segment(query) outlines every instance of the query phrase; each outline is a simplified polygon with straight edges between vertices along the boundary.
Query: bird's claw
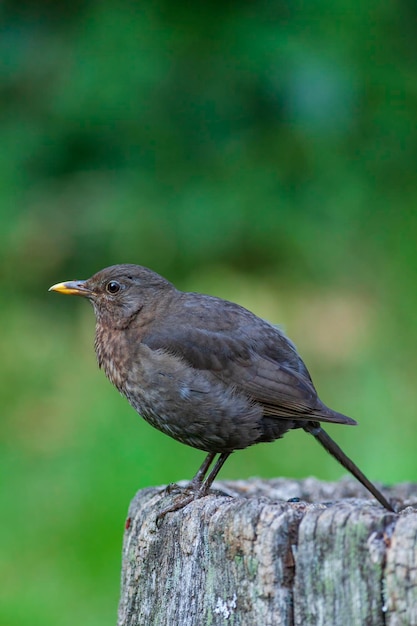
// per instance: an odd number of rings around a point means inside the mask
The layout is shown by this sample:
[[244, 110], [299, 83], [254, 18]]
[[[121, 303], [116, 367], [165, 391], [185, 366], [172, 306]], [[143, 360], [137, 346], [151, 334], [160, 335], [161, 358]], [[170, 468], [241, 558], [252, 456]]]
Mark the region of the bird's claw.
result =
[[168, 485], [165, 491], [168, 496], [179, 491], [178, 497], [170, 505], [159, 512], [156, 518], [156, 522], [158, 526], [167, 513], [174, 512], [180, 510], [193, 501], [204, 497], [208, 495], [209, 491], [204, 484], [197, 487], [191, 483], [183, 488], [175, 484]]
[[176, 493], [182, 493], [184, 489], [184, 487], [182, 487], [175, 483], [169, 483], [161, 492], [167, 495], [168, 495]]

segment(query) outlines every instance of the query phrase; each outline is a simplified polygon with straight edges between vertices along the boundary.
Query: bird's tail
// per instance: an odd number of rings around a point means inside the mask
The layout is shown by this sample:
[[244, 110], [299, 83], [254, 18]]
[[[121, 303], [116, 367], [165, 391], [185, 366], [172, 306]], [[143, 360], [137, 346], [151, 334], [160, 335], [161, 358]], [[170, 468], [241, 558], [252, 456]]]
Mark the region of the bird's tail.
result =
[[319, 443], [346, 469], [388, 510], [392, 512], [395, 512], [392, 506], [382, 494], [366, 477], [361, 471], [346, 455], [336, 443], [322, 428], [318, 422], [310, 421], [303, 426], [304, 430], [314, 436]]

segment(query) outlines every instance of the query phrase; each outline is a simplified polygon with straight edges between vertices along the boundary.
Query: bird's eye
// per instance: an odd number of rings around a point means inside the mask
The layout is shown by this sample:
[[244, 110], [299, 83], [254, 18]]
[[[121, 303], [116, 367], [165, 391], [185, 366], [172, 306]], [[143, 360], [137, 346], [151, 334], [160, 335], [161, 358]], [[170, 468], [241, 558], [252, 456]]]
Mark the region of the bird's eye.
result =
[[106, 291], [112, 295], [117, 293], [121, 289], [121, 285], [117, 281], [111, 280], [113, 281], [109, 281], [106, 286]]

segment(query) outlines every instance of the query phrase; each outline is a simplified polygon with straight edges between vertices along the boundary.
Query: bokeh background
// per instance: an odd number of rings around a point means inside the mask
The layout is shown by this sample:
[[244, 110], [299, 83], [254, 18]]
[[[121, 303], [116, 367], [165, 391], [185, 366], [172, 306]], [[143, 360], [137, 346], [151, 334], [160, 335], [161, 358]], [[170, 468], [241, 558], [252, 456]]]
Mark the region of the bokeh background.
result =
[[[99, 626], [115, 624], [119, 587], [120, 555], [126, 508], [137, 489], [192, 477], [204, 455], [165, 437], [143, 422], [97, 370], [93, 349], [94, 314], [86, 302], [46, 292], [56, 281], [87, 277], [107, 265], [126, 261], [147, 265], [185, 289], [200, 291], [235, 300], [283, 327], [299, 347], [325, 403], [359, 420], [358, 428], [329, 427], [331, 433], [372, 480], [388, 484], [416, 479], [417, 225], [417, 5], [410, 1], [367, 0], [353, 4], [343, 0], [194, 3], [108, 0], [63, 2], [2, 1], [1, 68], [0, 232], [2, 357], [1, 362], [1, 446], [0, 623], [10, 626]], [[240, 452], [231, 458], [220, 475], [225, 478], [288, 476], [336, 479], [345, 473], [307, 434], [294, 432], [281, 441]]]

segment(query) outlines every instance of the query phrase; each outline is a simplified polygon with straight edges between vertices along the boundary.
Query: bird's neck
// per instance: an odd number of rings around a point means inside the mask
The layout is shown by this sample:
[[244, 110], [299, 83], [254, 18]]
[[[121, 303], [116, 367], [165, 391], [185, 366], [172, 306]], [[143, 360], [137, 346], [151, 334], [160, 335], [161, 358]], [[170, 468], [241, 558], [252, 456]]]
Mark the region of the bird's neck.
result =
[[99, 367], [104, 370], [105, 374], [109, 379], [119, 390], [123, 392], [127, 377], [133, 361], [137, 360], [137, 349], [140, 344], [142, 339], [148, 332], [155, 320], [155, 314], [148, 308], [144, 306], [139, 315], [133, 316], [130, 324], [116, 327], [113, 323], [109, 325], [105, 317], [97, 318], [96, 324], [95, 341], [95, 351]]
[[128, 350], [126, 350], [126, 334], [124, 330], [111, 329], [97, 321], [96, 327], [95, 340], [94, 346], [99, 367], [103, 369], [106, 375], [113, 384], [121, 391], [125, 382]]
[[176, 289], [171, 291], [163, 300], [157, 303], [153, 302], [146, 302], [128, 318], [124, 318], [124, 323], [114, 324], [114, 320], [107, 316], [100, 315], [96, 317], [95, 350], [99, 367], [103, 369], [107, 377], [119, 390], [123, 392], [128, 374], [133, 364], [138, 358], [138, 348], [142, 340], [151, 330], [156, 320], [160, 320], [163, 315], [167, 313], [171, 302], [177, 295]]

